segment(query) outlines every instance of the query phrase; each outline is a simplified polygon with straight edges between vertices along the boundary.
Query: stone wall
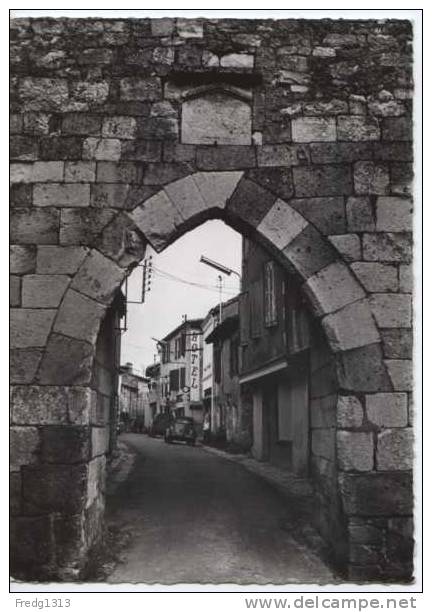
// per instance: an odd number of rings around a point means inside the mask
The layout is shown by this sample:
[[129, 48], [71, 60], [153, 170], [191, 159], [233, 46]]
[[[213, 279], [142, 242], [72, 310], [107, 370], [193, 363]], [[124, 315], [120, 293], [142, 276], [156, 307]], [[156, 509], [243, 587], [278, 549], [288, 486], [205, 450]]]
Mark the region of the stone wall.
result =
[[[27, 579], [44, 574], [64, 578], [76, 550], [84, 554], [94, 533], [100, 533], [100, 518], [87, 513], [95, 480], [104, 481], [91, 462], [71, 464], [55, 453], [59, 445], [48, 437], [39, 445], [44, 426], [59, 426], [59, 440], [64, 428], [89, 426], [92, 402], [91, 385], [97, 333], [106, 310], [126, 274], [142, 258], [147, 241], [159, 251], [206, 219], [219, 217], [265, 245], [280, 262], [298, 275], [305, 295], [326, 336], [336, 364], [337, 405], [336, 443], [337, 487], [347, 539], [347, 571], [350, 579], [408, 579], [411, 574], [411, 366], [411, 191], [412, 169], [411, 122], [411, 26], [407, 21], [279, 20], [176, 20], [23, 19], [11, 22], [11, 276], [12, 487], [14, 492], [13, 553]], [[213, 144], [203, 143], [203, 129], [182, 123], [182, 108], [205, 109], [213, 98], [223, 114], [224, 103], [241, 118], [238, 134], [229, 118], [212, 127]]]

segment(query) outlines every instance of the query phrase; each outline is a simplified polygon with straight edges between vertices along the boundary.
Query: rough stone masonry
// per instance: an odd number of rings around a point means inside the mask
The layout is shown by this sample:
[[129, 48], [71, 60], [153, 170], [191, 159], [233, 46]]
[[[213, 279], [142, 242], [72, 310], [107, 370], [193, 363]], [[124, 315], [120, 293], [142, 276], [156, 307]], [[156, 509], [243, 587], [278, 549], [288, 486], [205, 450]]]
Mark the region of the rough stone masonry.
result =
[[330, 403], [324, 375], [313, 403], [315, 469], [313, 476], [328, 534], [338, 562], [349, 580], [409, 580], [412, 574], [412, 407], [411, 395], [412, 291], [412, 82], [411, 24], [407, 21], [164, 19], [18, 19], [11, 22], [11, 474], [13, 574], [21, 578], [69, 580], [80, 576], [89, 551], [102, 538], [107, 421], [99, 409], [93, 374], [95, 347], [100, 323], [114, 294], [131, 268], [139, 262], [149, 241], [158, 251], [206, 219], [220, 218], [263, 243], [281, 263], [297, 273], [307, 299], [327, 339], [336, 373]]

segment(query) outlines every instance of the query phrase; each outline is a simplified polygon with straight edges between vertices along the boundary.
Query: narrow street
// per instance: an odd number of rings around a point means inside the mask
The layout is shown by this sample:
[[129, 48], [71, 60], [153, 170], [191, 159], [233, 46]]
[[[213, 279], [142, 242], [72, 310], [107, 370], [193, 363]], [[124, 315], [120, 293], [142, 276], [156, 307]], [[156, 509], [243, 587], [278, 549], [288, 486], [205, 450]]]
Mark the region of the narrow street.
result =
[[128, 532], [130, 536], [119, 562], [106, 581], [111, 583], [134, 582], [171, 584], [176, 583], [194, 583], [281, 584], [295, 582], [333, 582], [333, 574], [319, 558], [305, 546], [300, 546], [292, 537], [286, 527], [284, 500], [268, 483], [239, 466], [207, 452], [199, 447], [189, 447], [183, 444], [168, 445], [160, 438], [154, 439], [138, 434], [125, 434], [120, 437], [136, 454], [134, 466], [125, 479], [107, 499], [107, 522]]

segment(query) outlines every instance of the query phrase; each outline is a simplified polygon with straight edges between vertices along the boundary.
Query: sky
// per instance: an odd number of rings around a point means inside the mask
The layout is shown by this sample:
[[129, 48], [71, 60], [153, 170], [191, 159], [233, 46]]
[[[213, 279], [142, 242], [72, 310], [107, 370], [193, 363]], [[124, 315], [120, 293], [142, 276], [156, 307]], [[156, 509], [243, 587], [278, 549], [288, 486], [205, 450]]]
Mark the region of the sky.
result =
[[[182, 237], [160, 254], [148, 247], [146, 257], [152, 256], [153, 271], [150, 291], [146, 292], [144, 304], [128, 304], [127, 324], [128, 330], [122, 334], [122, 348], [121, 363], [132, 362], [135, 371], [141, 372], [154, 361], [154, 357], [157, 353], [156, 344], [151, 337], [161, 339], [182, 322], [182, 315], [186, 314], [188, 319], [197, 318], [204, 318], [210, 309], [219, 303], [219, 291], [217, 287], [218, 271], [198, 261], [204, 255], [236, 271], [241, 272], [241, 235], [219, 220], [212, 220], [196, 228]], [[142, 268], [136, 268], [128, 279], [128, 300], [139, 300], [142, 286]], [[235, 275], [223, 276], [223, 300], [228, 300], [239, 292], [239, 278]], [[198, 283], [205, 286], [195, 286], [188, 283]]]

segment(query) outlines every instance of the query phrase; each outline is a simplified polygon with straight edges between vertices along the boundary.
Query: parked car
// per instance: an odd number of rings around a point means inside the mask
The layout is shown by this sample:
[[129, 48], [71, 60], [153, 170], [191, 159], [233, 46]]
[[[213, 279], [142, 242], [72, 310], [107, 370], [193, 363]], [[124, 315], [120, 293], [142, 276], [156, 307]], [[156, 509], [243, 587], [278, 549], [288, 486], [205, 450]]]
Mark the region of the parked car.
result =
[[166, 413], [160, 413], [155, 416], [151, 424], [148, 431], [149, 436], [153, 437], [160, 436], [164, 436], [165, 432], [167, 428], [170, 424], [174, 418], [170, 414]]
[[164, 438], [166, 443], [171, 443], [174, 441], [185, 441], [189, 445], [194, 445], [196, 440], [197, 434], [194, 424], [193, 419], [189, 417], [177, 417], [166, 429]]

